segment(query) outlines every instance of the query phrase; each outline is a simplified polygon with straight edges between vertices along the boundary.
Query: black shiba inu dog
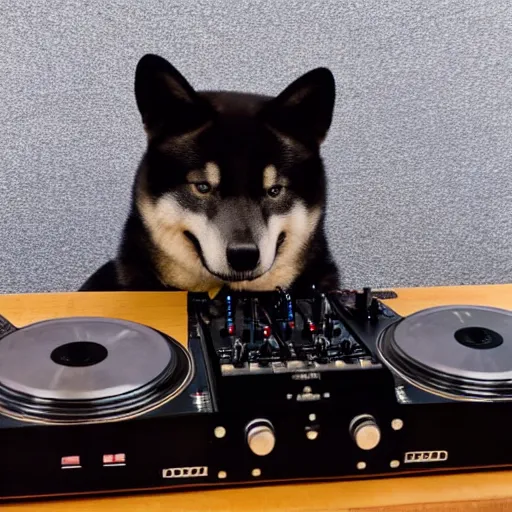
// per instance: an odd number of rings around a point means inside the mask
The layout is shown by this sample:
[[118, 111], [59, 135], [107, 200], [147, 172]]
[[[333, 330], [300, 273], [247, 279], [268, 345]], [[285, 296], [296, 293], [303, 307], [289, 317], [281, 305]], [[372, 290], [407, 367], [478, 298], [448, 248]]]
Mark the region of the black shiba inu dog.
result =
[[166, 60], [154, 55], [146, 55], [140, 61], [136, 69], [135, 90], [136, 100], [148, 138], [147, 150], [142, 159], [133, 186], [131, 211], [126, 222], [117, 258], [103, 266], [88, 279], [80, 290], [114, 291], [119, 290], [180, 290], [204, 292], [223, 287], [241, 291], [269, 291], [279, 287], [297, 292], [313, 285], [325, 291], [339, 287], [338, 271], [330, 253], [324, 230], [326, 177], [319, 149], [331, 125], [335, 99], [335, 83], [331, 72], [324, 68], [315, 69], [299, 78], [276, 97], [270, 97], [231, 92], [196, 92], [181, 74]]

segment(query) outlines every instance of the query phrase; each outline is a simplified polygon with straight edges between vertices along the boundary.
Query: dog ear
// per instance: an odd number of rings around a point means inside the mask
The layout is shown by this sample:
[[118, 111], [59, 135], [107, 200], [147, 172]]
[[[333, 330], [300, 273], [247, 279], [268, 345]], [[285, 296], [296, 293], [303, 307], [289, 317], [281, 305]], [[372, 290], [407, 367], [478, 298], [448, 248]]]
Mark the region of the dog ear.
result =
[[335, 81], [332, 73], [327, 68], [317, 68], [300, 77], [290, 85], [274, 99], [269, 102], [262, 112], [266, 122], [276, 130], [306, 144], [320, 145], [325, 138], [332, 122], [335, 99]]
[[199, 96], [183, 76], [166, 60], [156, 55], [146, 54], [138, 63], [135, 76], [135, 94], [137, 105], [147, 132], [151, 135], [158, 134], [163, 132], [168, 135], [180, 135], [188, 133], [202, 126], [208, 122], [211, 111], [207, 104]]

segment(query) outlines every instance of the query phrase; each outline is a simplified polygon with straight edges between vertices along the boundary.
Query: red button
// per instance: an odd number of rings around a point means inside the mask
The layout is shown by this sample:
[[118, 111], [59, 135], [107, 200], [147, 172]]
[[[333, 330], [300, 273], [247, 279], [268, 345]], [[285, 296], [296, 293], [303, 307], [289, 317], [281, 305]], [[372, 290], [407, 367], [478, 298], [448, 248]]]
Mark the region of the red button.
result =
[[116, 454], [107, 454], [103, 455], [103, 464], [124, 464], [126, 461], [126, 457], [125, 453], [120, 453]]
[[72, 456], [65, 456], [61, 458], [61, 465], [64, 466], [68, 466], [72, 465], [73, 466], [80, 465], [80, 457], [76, 455]]
[[126, 457], [124, 453], [122, 453], [114, 455], [114, 462], [117, 463], [123, 463], [126, 461]]

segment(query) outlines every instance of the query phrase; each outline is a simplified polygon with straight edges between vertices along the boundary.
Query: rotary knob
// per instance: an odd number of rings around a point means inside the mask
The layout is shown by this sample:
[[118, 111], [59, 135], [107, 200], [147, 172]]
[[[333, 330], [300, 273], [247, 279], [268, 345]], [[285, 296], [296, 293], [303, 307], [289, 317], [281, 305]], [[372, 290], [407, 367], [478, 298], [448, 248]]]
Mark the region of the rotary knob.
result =
[[246, 427], [246, 441], [251, 451], [256, 455], [261, 456], [265, 456], [271, 453], [274, 448], [276, 440], [274, 430], [272, 425], [269, 421], [260, 419], [250, 422]]
[[349, 427], [350, 433], [356, 444], [360, 449], [368, 451], [374, 449], [379, 444], [381, 437], [381, 432], [376, 422], [375, 418], [369, 415], [361, 415], [353, 419]]

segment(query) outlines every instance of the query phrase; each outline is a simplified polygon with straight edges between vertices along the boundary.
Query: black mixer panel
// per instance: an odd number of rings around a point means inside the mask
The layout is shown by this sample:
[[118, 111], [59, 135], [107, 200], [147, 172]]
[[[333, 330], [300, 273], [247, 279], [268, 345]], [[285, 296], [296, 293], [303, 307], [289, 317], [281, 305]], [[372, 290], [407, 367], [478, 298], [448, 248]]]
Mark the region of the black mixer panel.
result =
[[[346, 298], [341, 294], [326, 295], [313, 289], [308, 296], [293, 298], [286, 290], [278, 289], [274, 292], [253, 294], [225, 293], [216, 300], [221, 304], [212, 311], [209, 302], [198, 300], [196, 310], [201, 321], [206, 344], [210, 347], [211, 361], [218, 379], [219, 397], [227, 407], [256, 407], [258, 403], [268, 407], [291, 406], [295, 403], [317, 401], [329, 405], [342, 398], [346, 404], [357, 400], [358, 395], [373, 387], [381, 398], [393, 402], [393, 392], [389, 374], [383, 367], [372, 348], [354, 335], [337, 310]], [[363, 294], [363, 302], [350, 296], [353, 315], [379, 314], [384, 317], [380, 308], [385, 308], [377, 301]], [[352, 388], [349, 397], [347, 393], [348, 387]]]
[[254, 371], [266, 372], [278, 367], [280, 372], [293, 372], [299, 368], [308, 369], [336, 370], [342, 367], [354, 365], [365, 367], [380, 364], [370, 352], [349, 333], [339, 317], [333, 311], [329, 300], [323, 293], [293, 301], [287, 292], [279, 290], [272, 294], [255, 296], [228, 294], [225, 299], [225, 310], [220, 318], [214, 318], [210, 327], [213, 342], [223, 374], [232, 374]]

